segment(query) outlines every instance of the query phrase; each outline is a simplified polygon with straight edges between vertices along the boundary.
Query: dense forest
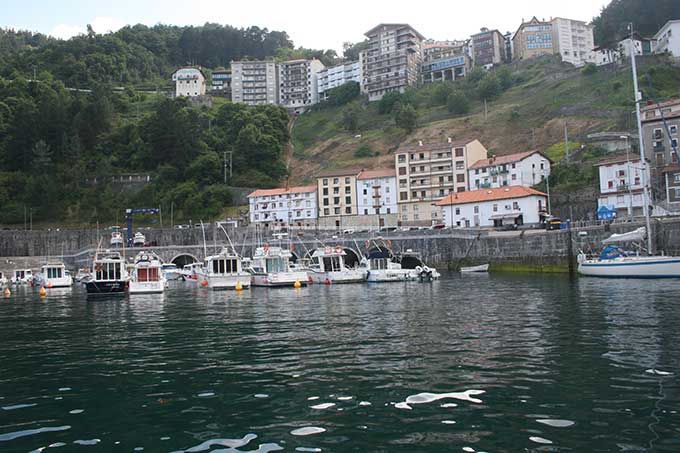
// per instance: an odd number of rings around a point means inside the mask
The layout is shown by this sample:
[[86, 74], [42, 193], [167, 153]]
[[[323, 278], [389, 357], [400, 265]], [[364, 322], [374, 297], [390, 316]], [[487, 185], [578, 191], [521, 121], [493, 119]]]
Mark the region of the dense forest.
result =
[[624, 38], [629, 33], [628, 24], [633, 23], [635, 30], [643, 36], [651, 37], [670, 19], [680, 19], [680, 1], [676, 0], [613, 0], [607, 6], [603, 8], [600, 15], [593, 19], [595, 43], [599, 45], [610, 45]]

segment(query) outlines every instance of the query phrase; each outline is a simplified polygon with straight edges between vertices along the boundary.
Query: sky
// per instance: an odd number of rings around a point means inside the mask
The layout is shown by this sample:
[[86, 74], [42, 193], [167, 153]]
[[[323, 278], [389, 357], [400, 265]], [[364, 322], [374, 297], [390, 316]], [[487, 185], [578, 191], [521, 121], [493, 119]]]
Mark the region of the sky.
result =
[[208, 21], [240, 27], [255, 25], [272, 30], [286, 31], [297, 46], [341, 51], [343, 42], [357, 42], [364, 39], [363, 34], [381, 22], [408, 23], [426, 37], [439, 40], [464, 39], [477, 32], [481, 27], [496, 28], [502, 32], [515, 31], [523, 19], [528, 20], [533, 16], [543, 19], [559, 17], [588, 21], [592, 20], [609, 0], [496, 0], [472, 1], [454, 0], [421, 2], [410, 0], [345, 0], [339, 1], [309, 0], [117, 0], [110, 1], [87, 0], [0, 0], [0, 27], [20, 28], [40, 32], [64, 39], [85, 31], [87, 24], [91, 24], [97, 33], [114, 31], [127, 24], [144, 24], [201, 25]]

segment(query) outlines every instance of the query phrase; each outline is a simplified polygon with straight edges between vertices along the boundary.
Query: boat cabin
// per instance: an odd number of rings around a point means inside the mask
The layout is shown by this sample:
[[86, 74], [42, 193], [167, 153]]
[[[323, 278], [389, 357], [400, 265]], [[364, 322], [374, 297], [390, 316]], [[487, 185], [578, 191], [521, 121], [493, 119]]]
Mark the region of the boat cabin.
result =
[[292, 255], [290, 252], [280, 247], [270, 247], [266, 246], [261, 248], [257, 248], [254, 256], [252, 260], [251, 269], [256, 272], [261, 273], [281, 273], [290, 271], [290, 259]]
[[312, 256], [311, 267], [319, 270], [322, 272], [339, 272], [345, 270], [344, 256], [347, 255], [341, 247], [332, 248], [330, 247], [326, 247], [323, 249], [317, 249]]
[[49, 264], [42, 267], [43, 275], [48, 279], [56, 279], [65, 277], [65, 266], [62, 264]]
[[32, 271], [27, 269], [25, 270], [21, 269], [23, 270], [15, 270], [14, 272], [14, 276], [15, 280], [27, 280], [31, 278], [32, 276]]
[[214, 275], [220, 275], [235, 274], [241, 272], [241, 264], [240, 260], [237, 256], [221, 255], [206, 258], [207, 264], [207, 271]]

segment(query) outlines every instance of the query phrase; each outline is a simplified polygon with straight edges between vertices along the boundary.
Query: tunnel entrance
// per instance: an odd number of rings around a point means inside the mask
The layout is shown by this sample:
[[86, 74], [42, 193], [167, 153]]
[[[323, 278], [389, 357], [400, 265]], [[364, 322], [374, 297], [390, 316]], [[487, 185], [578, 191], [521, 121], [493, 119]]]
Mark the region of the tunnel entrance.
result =
[[176, 265], [179, 269], [183, 268], [186, 265], [194, 263], [199, 261], [197, 258], [192, 255], [188, 254], [181, 254], [172, 259], [172, 263]]

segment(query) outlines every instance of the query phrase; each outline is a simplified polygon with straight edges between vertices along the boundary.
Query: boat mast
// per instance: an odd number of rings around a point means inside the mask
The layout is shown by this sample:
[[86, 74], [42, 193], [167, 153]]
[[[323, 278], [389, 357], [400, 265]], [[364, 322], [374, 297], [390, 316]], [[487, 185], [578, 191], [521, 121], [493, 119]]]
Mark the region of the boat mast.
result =
[[645, 217], [647, 234], [647, 248], [650, 255], [653, 253], [652, 248], [651, 226], [649, 208], [649, 204], [651, 200], [649, 192], [649, 178], [644, 149], [644, 142], [642, 130], [640, 107], [641, 95], [638, 88], [637, 72], [634, 39], [633, 23], [631, 21], [630, 26], [630, 50], [632, 66], [634, 90], [636, 117], [639, 139], [639, 145], [641, 165], [641, 173], [643, 185], [643, 212]]

